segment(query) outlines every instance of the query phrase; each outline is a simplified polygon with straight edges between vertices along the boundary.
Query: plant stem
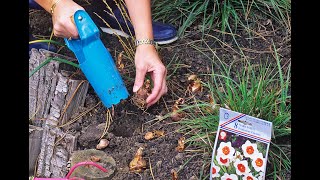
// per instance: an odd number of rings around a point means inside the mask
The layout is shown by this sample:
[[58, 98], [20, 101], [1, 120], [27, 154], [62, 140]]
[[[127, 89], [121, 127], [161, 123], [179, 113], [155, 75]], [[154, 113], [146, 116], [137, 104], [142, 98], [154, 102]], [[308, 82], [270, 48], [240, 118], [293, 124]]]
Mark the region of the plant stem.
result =
[[47, 59], [38, 66], [33, 70], [29, 73], [29, 78], [36, 72], [41, 68], [47, 64], [52, 60], [58, 61], [64, 63], [68, 64], [77, 68], [79, 68], [79, 65], [75, 63], [69, 61], [61, 58], [57, 58], [55, 57], [53, 58], [51, 57]]

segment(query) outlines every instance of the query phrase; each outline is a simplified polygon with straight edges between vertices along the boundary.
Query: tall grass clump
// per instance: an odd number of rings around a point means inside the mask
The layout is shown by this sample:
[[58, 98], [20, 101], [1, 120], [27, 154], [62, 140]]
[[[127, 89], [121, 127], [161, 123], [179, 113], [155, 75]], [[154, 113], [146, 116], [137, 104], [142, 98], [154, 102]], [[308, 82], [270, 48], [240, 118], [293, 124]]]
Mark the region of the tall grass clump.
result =
[[[290, 151], [291, 119], [290, 73], [291, 63], [282, 63], [275, 50], [275, 62], [271, 63], [250, 64], [247, 60], [242, 67], [237, 66], [235, 70], [233, 65], [226, 64], [219, 59], [214, 61], [213, 65], [220, 68], [216, 71], [213, 70], [211, 74], [205, 74], [210, 80], [206, 83], [202, 83], [212, 98], [210, 103], [208, 100], [199, 100], [195, 99], [195, 103], [191, 105], [185, 105], [184, 109], [187, 113], [186, 118], [178, 122], [183, 126], [179, 131], [189, 137], [186, 141], [190, 150], [203, 155], [205, 164], [203, 166], [209, 168], [211, 160], [211, 155], [219, 120], [219, 107], [223, 107], [255, 117], [273, 122], [273, 130], [270, 148], [268, 156], [267, 173], [267, 178], [284, 179], [291, 169]], [[205, 179], [209, 177], [209, 172], [205, 171], [199, 173]]]
[[260, 0], [256, 1], [240, 0], [177, 0], [173, 1], [169, 0], [158, 0], [153, 2], [152, 6], [154, 19], [171, 23], [179, 27], [179, 36], [182, 36], [188, 30], [188, 27], [192, 27], [200, 25], [203, 33], [211, 30], [212, 29], [219, 29], [223, 32], [225, 32], [228, 26], [234, 27], [234, 31], [238, 25], [247, 26], [250, 18], [250, 22], [255, 22], [256, 14], [258, 11], [282, 25], [283, 25], [290, 30], [290, 24], [291, 2], [290, 0]]

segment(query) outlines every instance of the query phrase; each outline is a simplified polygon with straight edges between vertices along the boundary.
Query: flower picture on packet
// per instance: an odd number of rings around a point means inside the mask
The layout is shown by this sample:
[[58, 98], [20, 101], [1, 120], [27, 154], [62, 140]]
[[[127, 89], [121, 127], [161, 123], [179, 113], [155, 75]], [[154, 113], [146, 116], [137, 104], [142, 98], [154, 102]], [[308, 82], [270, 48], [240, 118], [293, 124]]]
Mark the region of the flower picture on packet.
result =
[[212, 154], [210, 180], [214, 179], [229, 180], [264, 180], [265, 177], [267, 158], [271, 137], [272, 123], [267, 121], [229, 110], [228, 109], [220, 108], [220, 118], [219, 125]]

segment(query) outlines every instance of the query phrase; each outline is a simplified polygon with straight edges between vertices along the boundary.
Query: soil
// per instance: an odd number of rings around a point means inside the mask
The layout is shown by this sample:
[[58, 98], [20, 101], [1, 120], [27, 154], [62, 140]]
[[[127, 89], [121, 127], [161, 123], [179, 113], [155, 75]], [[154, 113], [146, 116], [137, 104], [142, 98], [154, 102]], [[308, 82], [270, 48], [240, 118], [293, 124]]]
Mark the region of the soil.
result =
[[[204, 50], [203, 54], [193, 48], [189, 43], [206, 49], [206, 44], [196, 41], [203, 37], [196, 27], [191, 29], [184, 37], [171, 44], [160, 46], [159, 53], [165, 65], [168, 65], [172, 59], [177, 58], [181, 62], [175, 62], [181, 64], [176, 70], [174, 66], [168, 66], [168, 75], [171, 75], [168, 81], [168, 93], [159, 100], [159, 102], [145, 111], [141, 110], [130, 101], [130, 97], [110, 110], [113, 115], [112, 122], [106, 137], [111, 143], [103, 151], [115, 159], [117, 166], [117, 170], [113, 178], [115, 180], [155, 179], [157, 180], [172, 179], [171, 170], [177, 170], [179, 179], [188, 180], [195, 180], [199, 178], [199, 172], [203, 169], [207, 175], [209, 170], [209, 165], [202, 167], [205, 161], [210, 161], [210, 153], [196, 156], [189, 151], [179, 152], [175, 150], [179, 138], [184, 135], [177, 132], [181, 125], [174, 123], [170, 118], [160, 119], [170, 111], [175, 100], [179, 97], [185, 97], [185, 90], [187, 86], [187, 77], [192, 74], [201, 74], [210, 73], [212, 65], [206, 56], [213, 57], [212, 52]], [[264, 25], [263, 35], [257, 37], [253, 40], [248, 40], [244, 30], [239, 30], [239, 34], [242, 38], [237, 39], [241, 47], [251, 47], [243, 50], [245, 55], [250, 59], [252, 64], [258, 64], [262, 60], [274, 59], [270, 50], [272, 43], [279, 47], [278, 52], [283, 60], [282, 63], [287, 63], [291, 61], [290, 52], [290, 39], [287, 38], [289, 33], [281, 28], [276, 28], [276, 24], [270, 25]], [[101, 104], [73, 124], [68, 131], [78, 136], [78, 150], [89, 149], [95, 148], [102, 133], [106, 120], [106, 115], [107, 109]], [[40, 38], [49, 38], [52, 31], [52, 23], [50, 13], [40, 10], [30, 10], [29, 19], [30, 33]], [[227, 64], [234, 60], [235, 70], [240, 69], [242, 64], [239, 54], [235, 53], [231, 48], [227, 48], [227, 45], [234, 48], [236, 47], [231, 36], [226, 35], [223, 41], [226, 44], [221, 44], [213, 38], [209, 38], [206, 42], [210, 47], [217, 49], [215, 53]], [[129, 164], [139, 147], [144, 147], [143, 156], [147, 163], [147, 169], [140, 173], [135, 173], [129, 172]], [[102, 33], [100, 37], [115, 59], [119, 53], [123, 49], [116, 36]], [[99, 99], [90, 85], [84, 108], [90, 108], [99, 103]], [[159, 137], [152, 140], [144, 140], [145, 133], [154, 130], [165, 130], [165, 136]], [[124, 80], [131, 96], [132, 90], [134, 74], [131, 63], [131, 72], [127, 72], [126, 76], [131, 77]], [[65, 47], [58, 52], [74, 58], [74, 54]], [[209, 35], [218, 36], [219, 32], [214, 31]], [[266, 24], [267, 19], [261, 19], [261, 24]], [[52, 37], [58, 41], [63, 42], [61, 38]], [[219, 67], [213, 66], [214, 70], [219, 71]], [[192, 146], [187, 146], [186, 149], [192, 149]], [[273, 61], [272, 66], [277, 66]], [[270, 173], [272, 168], [267, 168]], [[206, 94], [204, 91], [200, 96]], [[128, 64], [132, 62], [127, 61]], [[205, 81], [208, 79], [201, 79]]]

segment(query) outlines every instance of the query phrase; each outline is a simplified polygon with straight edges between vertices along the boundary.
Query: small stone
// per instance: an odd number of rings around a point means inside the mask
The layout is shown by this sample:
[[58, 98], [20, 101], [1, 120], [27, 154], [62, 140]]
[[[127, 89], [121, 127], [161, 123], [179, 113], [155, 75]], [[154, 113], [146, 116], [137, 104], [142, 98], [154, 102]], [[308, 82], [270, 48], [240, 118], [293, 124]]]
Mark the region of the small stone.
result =
[[175, 157], [176, 160], [179, 161], [183, 159], [184, 158], [184, 154], [182, 153], [178, 153]]
[[157, 152], [157, 148], [150, 148], [150, 150], [148, 150], [152, 153], [156, 153]]
[[105, 123], [100, 123], [102, 124], [99, 124], [95, 127], [98, 129], [102, 131], [105, 129]]
[[92, 125], [90, 126], [85, 130], [84, 131], [79, 137], [79, 144], [83, 146], [87, 146], [89, 143], [93, 143], [94, 141], [94, 143], [98, 142], [99, 139], [103, 132], [103, 131], [97, 128], [96, 125]]
[[157, 161], [156, 166], [157, 170], [159, 168], [160, 170], [162, 163], [162, 161]]

